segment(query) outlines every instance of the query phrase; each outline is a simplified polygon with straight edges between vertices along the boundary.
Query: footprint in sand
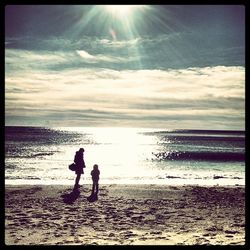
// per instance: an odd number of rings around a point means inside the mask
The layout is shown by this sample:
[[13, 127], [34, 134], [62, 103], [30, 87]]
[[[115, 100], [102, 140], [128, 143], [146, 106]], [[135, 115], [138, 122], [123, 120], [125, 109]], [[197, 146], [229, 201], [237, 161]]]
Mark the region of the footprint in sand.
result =
[[225, 233], [228, 234], [236, 234], [240, 232], [237, 231], [229, 230], [225, 230]]

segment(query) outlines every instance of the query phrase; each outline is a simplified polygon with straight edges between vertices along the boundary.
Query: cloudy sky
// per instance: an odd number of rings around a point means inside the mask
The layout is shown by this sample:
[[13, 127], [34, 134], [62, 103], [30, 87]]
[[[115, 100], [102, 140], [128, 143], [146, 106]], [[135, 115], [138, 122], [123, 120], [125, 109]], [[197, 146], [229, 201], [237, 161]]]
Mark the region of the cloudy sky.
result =
[[145, 5], [119, 8], [101, 5], [39, 5], [8, 5], [5, 9], [5, 125], [75, 126], [100, 126], [143, 127], [179, 129], [228, 129], [245, 130], [245, 8], [240, 5]]

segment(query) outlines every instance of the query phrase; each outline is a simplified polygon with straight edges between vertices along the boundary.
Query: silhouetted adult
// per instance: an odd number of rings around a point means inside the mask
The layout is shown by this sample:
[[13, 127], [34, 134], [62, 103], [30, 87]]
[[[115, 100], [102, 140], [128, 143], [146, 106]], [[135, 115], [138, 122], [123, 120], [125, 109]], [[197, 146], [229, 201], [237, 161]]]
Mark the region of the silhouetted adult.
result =
[[74, 187], [75, 189], [80, 187], [79, 182], [81, 175], [82, 174], [84, 174], [83, 168], [87, 167], [85, 166], [84, 157], [84, 150], [85, 149], [81, 148], [77, 151], [76, 151], [74, 159], [75, 165], [76, 163], [76, 168], [75, 172], [76, 174], [75, 185]]

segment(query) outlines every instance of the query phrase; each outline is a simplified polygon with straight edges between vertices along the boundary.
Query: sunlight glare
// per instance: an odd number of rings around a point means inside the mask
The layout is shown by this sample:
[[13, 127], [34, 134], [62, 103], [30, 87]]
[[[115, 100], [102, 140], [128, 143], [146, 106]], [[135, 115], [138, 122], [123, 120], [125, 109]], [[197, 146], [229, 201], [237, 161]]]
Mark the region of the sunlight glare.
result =
[[122, 17], [126, 16], [130, 14], [136, 9], [142, 8], [145, 6], [141, 5], [105, 5], [105, 9], [112, 14], [118, 16], [118, 17]]

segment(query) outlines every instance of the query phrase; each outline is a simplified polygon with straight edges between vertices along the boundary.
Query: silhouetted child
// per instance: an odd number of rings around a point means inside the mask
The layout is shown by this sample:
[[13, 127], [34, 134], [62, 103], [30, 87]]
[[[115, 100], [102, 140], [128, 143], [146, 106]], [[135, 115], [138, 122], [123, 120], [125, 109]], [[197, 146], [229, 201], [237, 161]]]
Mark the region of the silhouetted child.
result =
[[[98, 184], [100, 172], [98, 168], [98, 165], [96, 164], [94, 164], [93, 169], [91, 172], [92, 179], [93, 183], [92, 187], [92, 191], [91, 195], [97, 194], [99, 190], [99, 182]], [[96, 193], [95, 191], [96, 189]]]

